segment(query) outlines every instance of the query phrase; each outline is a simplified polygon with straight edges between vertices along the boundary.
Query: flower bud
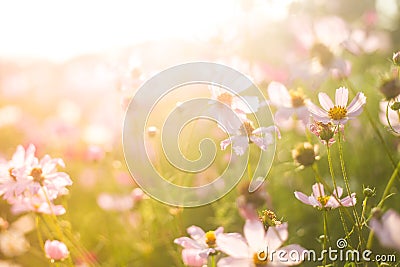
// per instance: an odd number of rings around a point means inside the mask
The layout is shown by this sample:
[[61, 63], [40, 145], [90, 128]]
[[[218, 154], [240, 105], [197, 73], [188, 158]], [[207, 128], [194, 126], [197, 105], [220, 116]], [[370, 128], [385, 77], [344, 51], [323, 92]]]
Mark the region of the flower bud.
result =
[[311, 143], [305, 142], [307, 143], [301, 143], [293, 150], [292, 151], [292, 156], [295, 162], [302, 166], [309, 166], [313, 164], [317, 158], [317, 147], [310, 144]]
[[389, 107], [393, 110], [396, 111], [400, 109], [400, 102], [396, 102], [394, 103]]
[[366, 197], [371, 197], [375, 195], [375, 189], [372, 189], [368, 187], [367, 187], [363, 189], [363, 195]]
[[380, 88], [381, 93], [384, 95], [387, 100], [393, 99], [393, 98], [397, 97], [400, 93], [400, 83], [398, 79], [394, 78], [388, 80], [386, 80], [383, 82]]

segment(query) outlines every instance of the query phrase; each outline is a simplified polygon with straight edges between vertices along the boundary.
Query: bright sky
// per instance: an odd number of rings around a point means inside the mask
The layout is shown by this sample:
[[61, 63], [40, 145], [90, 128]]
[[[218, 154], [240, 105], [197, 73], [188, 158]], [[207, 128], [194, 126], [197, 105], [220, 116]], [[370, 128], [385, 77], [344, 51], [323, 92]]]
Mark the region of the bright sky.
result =
[[[160, 40], [172, 37], [177, 37], [186, 39], [204, 37], [217, 28], [241, 16], [241, 2], [246, 0], [163, 0], [138, 0], [124, 1], [120, 0], [108, 1], [79, 0], [63, 1], [48, 0], [24, 1], [20, 0], [12, 1], [0, 0], [0, 56], [13, 57], [42, 57], [52, 60], [61, 61], [82, 53], [102, 51], [110, 48], [133, 44], [149, 40]], [[293, 0], [262, 0], [268, 2], [268, 8], [264, 4], [263, 9], [271, 15], [284, 16], [286, 10], [285, 6]]]

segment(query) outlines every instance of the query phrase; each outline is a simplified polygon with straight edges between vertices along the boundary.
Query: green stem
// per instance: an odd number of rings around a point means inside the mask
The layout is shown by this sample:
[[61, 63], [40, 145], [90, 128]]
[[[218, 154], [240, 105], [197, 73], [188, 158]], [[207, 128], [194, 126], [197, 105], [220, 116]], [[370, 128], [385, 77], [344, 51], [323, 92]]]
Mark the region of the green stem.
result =
[[[323, 250], [327, 250], [327, 244], [329, 237], [328, 231], [327, 212], [326, 210], [323, 210], [323, 223], [324, 235], [323, 246]], [[323, 265], [326, 266], [327, 264], [327, 257], [326, 253], [324, 254]]]
[[[383, 205], [390, 193], [390, 191], [395, 181], [399, 171], [400, 167], [400, 161], [399, 161], [387, 184], [380, 200], [380, 201], [377, 206], [378, 208], [382, 208]], [[366, 248], [369, 249], [372, 247], [374, 233], [372, 229], [369, 234], [367, 243]], [[368, 221], [371, 217], [371, 216], [366, 220]]]
[[[337, 187], [335, 176], [333, 169], [332, 162], [331, 153], [329, 145], [327, 143], [326, 148], [327, 146], [328, 161], [329, 169], [332, 180], [334, 187], [335, 190]], [[351, 236], [350, 235], [347, 226], [343, 216], [343, 208], [345, 208], [341, 205], [340, 204], [339, 210], [339, 214], [342, 224], [344, 231], [347, 237]], [[336, 200], [340, 203], [341, 203], [339, 199]], [[350, 242], [350, 239], [349, 240]]]
[[[350, 198], [351, 196], [351, 192], [349, 184], [349, 179], [348, 179], [344, 161], [343, 150], [342, 144], [341, 141], [341, 134], [339, 130], [338, 133], [338, 141], [339, 155], [342, 173], [347, 193]], [[355, 217], [356, 225], [358, 232], [359, 240], [361, 247], [363, 247], [364, 241], [364, 240], [361, 233], [362, 233], [362, 225], [361, 225], [359, 216], [355, 207], [354, 202], [352, 206], [354, 217]]]
[[[369, 121], [378, 138], [382, 144], [383, 147], [394, 169], [395, 167], [396, 169], [396, 162], [393, 157], [383, 137], [375, 123], [375, 121], [372, 117], [368, 110], [367, 105], [364, 105], [363, 109], [365, 114], [366, 114]], [[353, 94], [355, 94], [354, 86], [353, 85], [350, 80], [347, 79], [345, 83], [346, 83], [348, 88], [350, 89]]]
[[216, 267], [217, 265], [216, 264], [215, 255], [211, 255], [210, 259], [211, 261], [211, 267]]
[[39, 243], [40, 246], [44, 253], [45, 254], [44, 244], [43, 237], [40, 231], [39, 222], [40, 219], [39, 216], [36, 215], [35, 219], [37, 235]]

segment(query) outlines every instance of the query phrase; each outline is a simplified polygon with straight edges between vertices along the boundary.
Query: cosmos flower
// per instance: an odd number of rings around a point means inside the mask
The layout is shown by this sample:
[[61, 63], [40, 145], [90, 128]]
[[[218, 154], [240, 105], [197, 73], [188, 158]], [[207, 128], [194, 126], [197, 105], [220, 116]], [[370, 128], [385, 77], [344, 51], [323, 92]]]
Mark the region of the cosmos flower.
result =
[[282, 84], [277, 82], [271, 82], [268, 87], [268, 94], [272, 105], [274, 105], [277, 109], [275, 116], [275, 123], [280, 127], [288, 128], [284, 126], [287, 125], [291, 118], [294, 118], [300, 120], [304, 126], [308, 124], [310, 115], [307, 108], [305, 104], [305, 96], [299, 91], [288, 91], [286, 87]]
[[351, 196], [348, 196], [342, 199], [340, 199], [343, 193], [343, 189], [340, 187], [338, 187], [334, 190], [333, 195], [326, 195], [325, 193], [323, 184], [319, 183], [315, 183], [312, 187], [313, 192], [310, 197], [301, 192], [295, 191], [294, 194], [296, 198], [305, 204], [310, 205], [314, 207], [330, 209], [337, 208], [341, 206], [347, 207], [356, 205], [355, 193], [352, 193]]
[[[211, 93], [211, 99], [215, 101], [209, 103], [213, 103], [210, 107], [212, 113], [215, 113], [216, 118], [219, 123], [229, 132], [240, 126], [235, 124], [246, 119], [246, 114], [250, 114], [256, 112], [260, 106], [258, 98], [254, 96], [248, 96], [240, 97], [231, 93], [227, 90], [219, 87], [213, 86], [208, 86]], [[223, 108], [222, 104], [230, 108], [230, 109]]]
[[[393, 130], [396, 135], [400, 134], [400, 122], [399, 111], [395, 110], [394, 110], [390, 107], [391, 106], [387, 107], [388, 103], [388, 101], [382, 101], [379, 103], [380, 109], [379, 117], [382, 124], [389, 127], [390, 122], [390, 126]], [[388, 116], [386, 116], [386, 115], [386, 110], [387, 108]]]
[[256, 144], [259, 148], [263, 150], [267, 150], [268, 146], [274, 143], [275, 133], [277, 133], [279, 139], [280, 137], [280, 132], [276, 126], [262, 127], [255, 129], [251, 121], [247, 120], [237, 130], [227, 139], [221, 141], [220, 145], [222, 150], [226, 149], [228, 145], [232, 144], [233, 149], [238, 156], [243, 155], [247, 149], [250, 143]]
[[52, 260], [52, 261], [57, 260], [63, 260], [69, 257], [69, 251], [67, 247], [64, 243], [57, 240], [51, 240], [53, 241], [47, 240], [45, 243], [44, 248], [46, 255], [46, 257]]
[[[244, 234], [245, 238], [238, 234], [236, 235], [222, 234], [217, 240], [217, 244], [221, 251], [230, 256], [218, 260], [218, 267], [244, 267], [275, 266], [284, 263], [279, 261], [278, 257], [274, 256], [271, 252], [282, 251], [297, 251], [300, 256], [304, 250], [300, 245], [294, 244], [283, 247], [281, 246], [288, 238], [287, 222], [271, 228], [270, 226], [266, 232], [262, 223], [258, 220], [246, 220], [244, 227]], [[284, 265], [288, 266], [300, 264], [302, 260], [299, 258], [297, 262], [289, 258], [285, 258]]]
[[191, 251], [186, 251], [187, 256], [193, 252], [196, 250], [199, 256], [206, 259], [209, 255], [215, 253], [217, 249], [216, 241], [223, 232], [223, 227], [220, 227], [213, 231], [204, 232], [200, 227], [192, 226], [187, 229], [187, 231], [190, 237], [181, 237], [174, 240], [174, 243], [179, 245], [183, 247], [182, 256], [185, 256], [183, 251], [187, 249], [191, 249]]
[[400, 252], [400, 229], [398, 226], [400, 223], [400, 215], [393, 210], [390, 209], [384, 213], [381, 218], [377, 218], [373, 217], [370, 222], [370, 226], [376, 235], [382, 246], [395, 249]]
[[314, 104], [310, 101], [306, 102], [308, 109], [315, 120], [326, 124], [327, 123], [331, 122], [336, 125], [340, 124], [344, 124], [350, 119], [352, 119], [360, 115], [363, 109], [363, 106], [366, 102], [366, 98], [362, 92], [357, 93], [357, 94], [348, 107], [347, 105], [348, 101], [348, 89], [344, 87], [341, 87], [336, 90], [335, 101], [334, 105], [332, 101], [327, 94], [322, 92], [318, 94], [319, 101], [323, 109], [320, 108]]

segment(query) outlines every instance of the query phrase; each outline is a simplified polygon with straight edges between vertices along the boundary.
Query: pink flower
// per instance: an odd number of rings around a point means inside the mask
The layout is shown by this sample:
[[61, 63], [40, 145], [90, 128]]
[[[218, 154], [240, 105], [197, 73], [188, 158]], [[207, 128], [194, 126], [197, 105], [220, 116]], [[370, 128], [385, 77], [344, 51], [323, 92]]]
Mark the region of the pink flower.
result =
[[105, 193], [102, 193], [98, 196], [97, 200], [97, 204], [104, 210], [108, 211], [112, 210], [117, 211], [123, 211], [130, 210], [134, 205], [134, 201], [131, 195], [113, 195]]
[[182, 256], [184, 257], [183, 251], [186, 249], [190, 249], [192, 250], [185, 253], [190, 253], [191, 256], [195, 249], [198, 255], [203, 258], [207, 258], [211, 254], [216, 252], [217, 248], [216, 241], [223, 232], [223, 227], [220, 227], [213, 231], [204, 232], [200, 227], [192, 226], [187, 229], [187, 231], [190, 237], [181, 237], [174, 240], [174, 243], [179, 245], [183, 247]]
[[201, 267], [207, 264], [207, 258], [204, 258], [199, 255], [199, 251], [196, 249], [183, 249], [182, 252], [182, 259], [184, 263], [186, 266], [195, 267]]
[[[228, 131], [231, 131], [237, 127], [240, 125], [234, 125], [234, 123], [242, 120], [246, 120], [246, 114], [250, 114], [256, 112], [259, 106], [259, 101], [257, 97], [253, 96], [240, 97], [232, 94], [227, 90], [214, 86], [210, 86], [209, 88], [211, 92], [211, 99], [215, 101], [209, 103], [215, 103], [210, 107], [212, 113], [215, 113], [218, 122], [225, 127]], [[221, 105], [226, 105], [234, 112], [230, 112], [229, 109], [223, 109]]]
[[305, 204], [320, 208], [320, 209], [325, 208], [330, 209], [337, 208], [341, 206], [347, 207], [356, 205], [355, 193], [352, 193], [351, 196], [348, 196], [342, 199], [339, 198], [343, 195], [343, 190], [341, 187], [337, 187], [334, 191], [332, 196], [325, 195], [324, 188], [323, 184], [319, 183], [315, 183], [312, 187], [313, 192], [310, 197], [301, 192], [295, 191], [294, 193], [296, 198]]
[[262, 127], [255, 129], [251, 121], [247, 120], [241, 125], [239, 129], [232, 133], [230, 133], [234, 135], [220, 142], [221, 150], [225, 150], [228, 145], [232, 144], [233, 149], [238, 156], [243, 155], [247, 149], [250, 143], [254, 143], [263, 150], [265, 151], [269, 145], [273, 144], [275, 136], [274, 135], [275, 131], [278, 135], [278, 138], [280, 138], [280, 134], [278, 129], [276, 126]]
[[310, 115], [305, 104], [305, 99], [304, 95], [300, 92], [296, 91], [288, 91], [286, 87], [282, 84], [277, 82], [271, 82], [268, 87], [268, 94], [272, 105], [274, 105], [277, 109], [275, 116], [275, 120], [276, 124], [280, 127], [285, 126], [292, 116], [299, 120], [305, 125], [308, 125]]
[[398, 226], [400, 223], [400, 215], [393, 210], [389, 209], [391, 210], [386, 211], [380, 219], [372, 218], [370, 222], [370, 226], [376, 235], [382, 246], [395, 249], [400, 251], [400, 229]]
[[287, 222], [278, 226], [272, 227], [269, 227], [266, 232], [263, 225], [259, 220], [246, 220], [244, 228], [244, 232], [245, 240], [240, 234], [221, 234], [217, 240], [217, 244], [220, 250], [230, 256], [223, 258], [218, 262], [218, 267], [233, 267], [231, 266], [240, 267], [273, 266], [280, 265], [278, 264], [289, 266], [301, 263], [301, 257], [296, 261], [289, 258], [285, 258], [285, 262], [281, 261], [276, 256], [276, 251], [287, 251], [286, 255], [290, 251], [297, 251], [300, 256], [305, 249], [296, 244], [280, 247], [288, 238]]
[[340, 87], [340, 88], [336, 90], [335, 101], [335, 105], [326, 93], [318, 93], [319, 101], [323, 109], [318, 107], [310, 101], [306, 102], [308, 109], [315, 120], [321, 122], [325, 123], [333, 122], [335, 125], [340, 124], [344, 124], [350, 119], [352, 119], [361, 114], [363, 106], [366, 102], [366, 98], [362, 92], [357, 93], [357, 94], [349, 106], [347, 106], [348, 100], [348, 89], [344, 87]]
[[70, 178], [66, 173], [57, 171], [57, 165], [64, 167], [64, 162], [60, 158], [53, 159], [47, 155], [43, 157], [40, 161], [35, 156], [35, 147], [30, 144], [26, 151], [22, 146], [18, 146], [16, 152], [13, 156], [11, 161], [6, 164], [0, 164], [0, 195], [4, 194], [3, 198], [13, 203], [13, 198], [23, 195], [23, 197], [27, 197], [29, 194], [34, 195], [38, 194], [38, 191], [43, 188], [43, 193], [46, 193], [48, 198], [52, 200], [61, 195], [67, 194], [69, 190], [65, 187], [73, 184]]
[[12, 204], [11, 211], [15, 214], [19, 214], [25, 212], [33, 211], [34, 212], [47, 214], [62, 215], [66, 212], [65, 208], [61, 205], [56, 205], [49, 199], [45, 196], [44, 189], [40, 189], [37, 193], [32, 195], [28, 192], [23, 192], [25, 193], [9, 200], [9, 204]]
[[64, 243], [57, 240], [52, 240], [54, 241], [47, 240], [45, 243], [44, 248], [46, 255], [46, 257], [54, 261], [55, 260], [62, 260], [66, 259], [69, 255], [69, 251], [67, 247]]

